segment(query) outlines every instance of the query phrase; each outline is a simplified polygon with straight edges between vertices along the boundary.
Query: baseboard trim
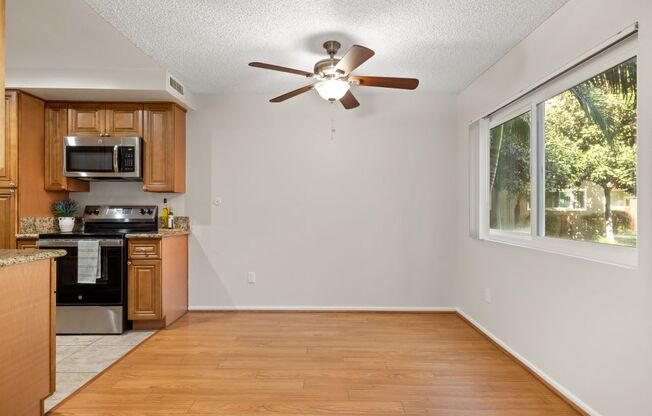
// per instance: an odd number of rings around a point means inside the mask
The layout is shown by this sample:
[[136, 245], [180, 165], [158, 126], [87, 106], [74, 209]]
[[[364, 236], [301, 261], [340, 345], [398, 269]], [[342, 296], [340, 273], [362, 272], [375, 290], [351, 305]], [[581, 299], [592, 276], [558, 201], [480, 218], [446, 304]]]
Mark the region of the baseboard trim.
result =
[[404, 307], [384, 306], [380, 307], [370, 306], [189, 306], [187, 310], [192, 311], [259, 311], [298, 312], [302, 311], [309, 312], [399, 312], [437, 312], [456, 313], [458, 308], [452, 307]]
[[457, 307], [457, 314], [470, 326], [486, 338], [536, 378], [550, 390], [571, 406], [579, 413], [584, 416], [602, 416], [597, 412], [564, 387], [517, 352], [468, 315], [461, 309]]

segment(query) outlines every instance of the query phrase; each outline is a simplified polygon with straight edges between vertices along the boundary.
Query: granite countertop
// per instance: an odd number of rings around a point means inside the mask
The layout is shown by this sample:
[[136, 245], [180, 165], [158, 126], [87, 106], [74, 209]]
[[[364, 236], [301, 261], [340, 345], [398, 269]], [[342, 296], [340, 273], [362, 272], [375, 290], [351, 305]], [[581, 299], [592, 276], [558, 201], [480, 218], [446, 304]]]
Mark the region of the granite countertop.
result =
[[0, 249], [0, 267], [26, 263], [52, 258], [64, 256], [66, 255], [66, 250], [49, 250], [27, 249], [22, 250], [8, 249]]
[[134, 238], [132, 239], [141, 238], [149, 238], [153, 239], [158, 238], [172, 237], [176, 236], [187, 235], [190, 233], [189, 230], [177, 229], [159, 229], [158, 232], [150, 232], [134, 233], [130, 233], [126, 234], [126, 238]]
[[39, 235], [40, 234], [30, 233], [19, 233], [21, 234], [16, 234], [16, 239], [21, 240], [34, 239], [38, 239]]
[[[125, 235], [128, 238], [160, 238], [183, 235], [186, 235], [190, 233], [189, 230], [177, 229], [159, 229], [159, 231], [155, 232], [129, 233]], [[39, 234], [25, 233], [16, 234], [16, 239], [21, 240], [38, 239]]]

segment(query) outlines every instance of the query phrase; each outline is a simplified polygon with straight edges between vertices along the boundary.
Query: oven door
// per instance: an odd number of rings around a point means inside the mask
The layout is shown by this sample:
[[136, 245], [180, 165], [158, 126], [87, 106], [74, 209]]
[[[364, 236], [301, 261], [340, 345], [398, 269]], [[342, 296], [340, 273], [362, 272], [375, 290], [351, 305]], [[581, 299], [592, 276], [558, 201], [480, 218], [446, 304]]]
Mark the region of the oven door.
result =
[[141, 177], [140, 137], [77, 137], [69, 136], [64, 138], [63, 153], [64, 176], [68, 177], [94, 179], [130, 179], [135, 180]]
[[37, 245], [41, 248], [60, 248], [66, 250], [67, 254], [56, 261], [57, 275], [57, 291], [56, 296], [57, 306], [72, 305], [123, 305], [125, 296], [124, 278], [125, 274], [125, 256], [124, 243], [122, 239], [100, 239], [100, 261], [101, 267], [100, 278], [93, 284], [84, 284], [78, 283], [78, 240], [38, 240]]

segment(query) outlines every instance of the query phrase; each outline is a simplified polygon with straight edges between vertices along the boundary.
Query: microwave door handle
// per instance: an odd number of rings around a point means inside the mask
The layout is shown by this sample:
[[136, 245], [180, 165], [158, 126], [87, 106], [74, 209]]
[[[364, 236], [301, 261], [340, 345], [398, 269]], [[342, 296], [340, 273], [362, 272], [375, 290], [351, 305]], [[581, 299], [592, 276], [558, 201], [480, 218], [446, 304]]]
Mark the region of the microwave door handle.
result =
[[118, 156], [119, 154], [119, 147], [118, 145], [114, 145], [113, 150], [113, 171], [117, 173], [119, 172]]

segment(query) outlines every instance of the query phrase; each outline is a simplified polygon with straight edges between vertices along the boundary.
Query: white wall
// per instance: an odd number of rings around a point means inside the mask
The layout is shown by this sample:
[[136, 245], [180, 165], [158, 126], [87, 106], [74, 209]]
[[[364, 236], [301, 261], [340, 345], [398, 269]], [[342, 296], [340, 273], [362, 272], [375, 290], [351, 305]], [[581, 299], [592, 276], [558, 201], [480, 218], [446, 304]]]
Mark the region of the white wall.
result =
[[[449, 174], [455, 170], [455, 97], [445, 95], [437, 96], [406, 93], [385, 95], [359, 95], [362, 107], [347, 112], [337, 102], [333, 107], [312, 92], [281, 104], [271, 104], [267, 95], [200, 95], [199, 110], [187, 113], [187, 194], [143, 193], [141, 183], [92, 182], [90, 193], [71, 193], [80, 204], [161, 204], [165, 196], [177, 214], [191, 217], [190, 260], [190, 305], [196, 307], [317, 307], [394, 308], [409, 309], [450, 307], [455, 265], [456, 190], [460, 183]], [[257, 284], [247, 284], [247, 271], [257, 272]], [[331, 116], [337, 133], [331, 141]], [[220, 207], [212, 204], [214, 197], [223, 199]]]
[[[188, 114], [188, 185], [185, 212], [191, 217], [193, 230], [190, 251], [190, 305], [197, 307], [385, 307], [410, 308], [451, 306], [450, 287], [454, 273], [455, 194], [458, 184], [450, 173], [455, 169], [454, 102], [451, 96], [422, 96], [412, 92], [387, 95], [360, 95], [361, 108], [346, 112], [337, 102], [333, 107], [312, 92], [280, 104], [269, 104], [267, 95], [226, 95], [198, 96], [200, 110]], [[257, 284], [247, 284], [247, 271], [256, 271]], [[337, 130], [334, 140], [330, 140], [331, 113]], [[213, 197], [223, 201], [220, 207], [212, 205]]]
[[[523, 89], [635, 22], [640, 21], [639, 90], [639, 206], [644, 214], [639, 216], [640, 265], [636, 271], [489, 242], [477, 242], [468, 238], [468, 198], [466, 185], [459, 188], [458, 269], [455, 303], [491, 332], [590, 406], [596, 414], [615, 416], [652, 415], [652, 385], [651, 286], [652, 218], [649, 214], [652, 185], [652, 144], [649, 139], [652, 133], [652, 26], [652, 3], [644, 0], [603, 1], [587, 0], [571, 0], [491, 69], [474, 82], [459, 96], [458, 179], [465, 185], [468, 171], [468, 122], [485, 114]], [[492, 288], [493, 302], [488, 304], [482, 299], [485, 287]]]

